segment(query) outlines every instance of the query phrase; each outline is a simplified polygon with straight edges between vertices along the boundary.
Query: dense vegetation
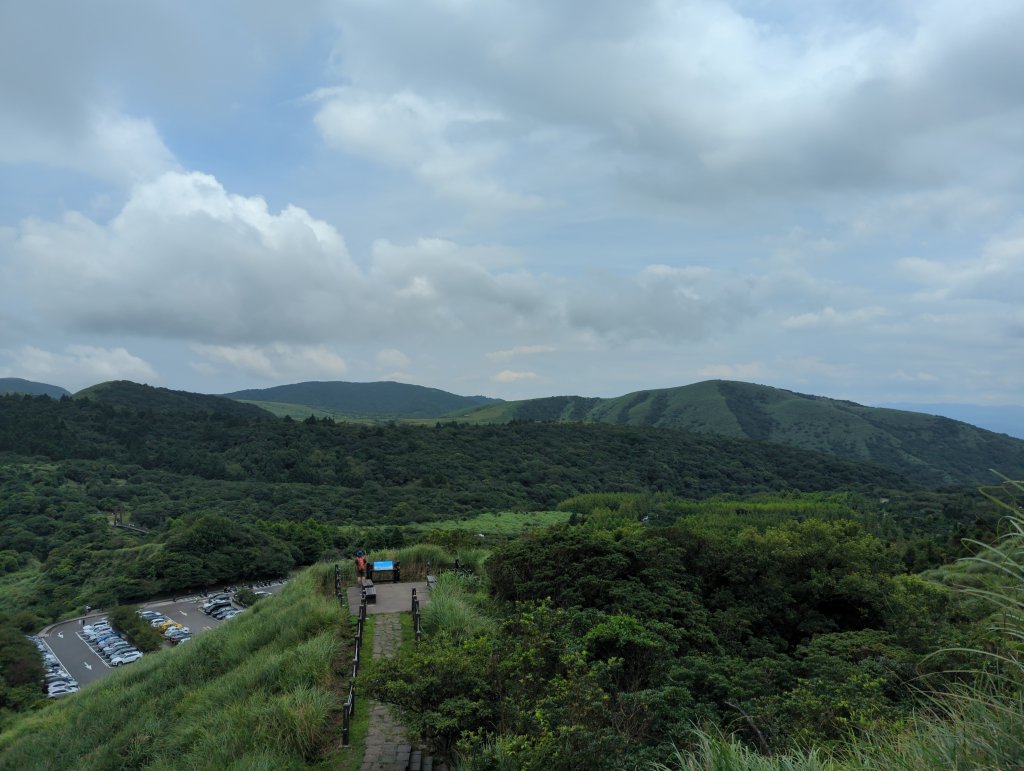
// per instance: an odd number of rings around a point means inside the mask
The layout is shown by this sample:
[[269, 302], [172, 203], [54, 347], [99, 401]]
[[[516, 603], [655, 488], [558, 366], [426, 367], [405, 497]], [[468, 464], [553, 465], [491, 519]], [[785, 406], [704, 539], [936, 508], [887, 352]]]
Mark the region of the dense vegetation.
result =
[[[391, 703], [440, 750], [457, 753], [466, 769], [622, 769], [671, 759], [678, 748], [699, 753], [677, 762], [680, 768], [747, 768], [770, 753], [784, 758], [775, 767], [787, 767], [786, 755], [813, 746], [818, 758], [836, 758], [836, 767], [897, 768], [901, 742], [922, 745], [924, 734], [944, 731], [963, 762], [975, 751], [977, 759], [1024, 759], [1007, 715], [999, 715], [997, 748], [961, 735], [965, 715], [951, 716], [952, 700], [937, 708], [929, 691], [974, 693], [991, 679], [971, 672], [978, 663], [970, 648], [1012, 657], [1015, 646], [986, 623], [992, 608], [942, 586], [905, 573], [898, 550], [822, 505], [826, 520], [811, 516], [806, 500], [803, 521], [755, 515], [748, 518], [690, 513], [669, 526], [644, 526], [626, 517], [610, 523], [607, 508], [594, 505], [571, 524], [533, 532], [492, 552], [481, 580], [445, 575], [425, 613], [426, 641], [395, 659], [377, 664], [368, 678], [374, 695]], [[1004, 599], [1019, 591], [988, 565], [984, 587]], [[1010, 666], [1011, 679], [996, 684], [1003, 709], [1020, 691], [1020, 670]], [[873, 743], [887, 748], [869, 764], [858, 760]], [[714, 758], [728, 754], [745, 758], [745, 764], [722, 765]]]
[[[930, 675], [941, 688], [952, 682], [941, 672], [964, 665], [958, 654], [927, 657], [936, 647], [996, 646], [996, 640], [972, 622], [983, 614], [948, 590], [949, 574], [932, 584], [907, 574], [939, 568], [963, 554], [963, 537], [993, 543], [999, 514], [982, 497], [960, 490], [919, 491], [882, 468], [755, 441], [611, 424], [516, 422], [505, 425], [353, 425], [324, 420], [280, 420], [256, 411], [219, 411], [220, 399], [110, 383], [91, 399], [0, 397], [0, 709], [9, 713], [38, 703], [36, 652], [20, 634], [87, 605], [107, 607], [196, 588], [272, 576], [361, 547], [401, 559], [409, 576], [454, 564], [454, 555], [479, 578], [445, 577], [428, 618], [429, 641], [378, 671], [376, 691], [403, 708], [408, 721], [445, 749], [463, 752], [473, 768], [528, 768], [559, 756], [605, 767], [671, 757], [671, 744], [692, 747], [694, 724], [729, 733], [745, 746], [781, 752], [807, 744], [841, 749], [848, 733], [894, 732], [922, 708], [916, 678]], [[283, 752], [293, 766], [324, 756], [324, 737]], [[165, 746], [132, 748], [159, 765]], [[109, 756], [84, 743], [78, 748], [98, 764]], [[196, 741], [175, 728], [178, 751]], [[541, 522], [559, 522], [551, 530], [520, 532]], [[9, 747], [31, 746], [26, 728]]]
[[990, 481], [990, 469], [999, 468], [1012, 475], [1024, 474], [1024, 441], [937, 416], [897, 410], [866, 407], [853, 403], [747, 383], [713, 380], [677, 388], [635, 392], [612, 400], [567, 396], [487, 405], [462, 412], [458, 419], [475, 423], [502, 423], [515, 420], [580, 421], [664, 428], [767, 441], [830, 454], [847, 459], [873, 462], [897, 471], [920, 485], [981, 484]]

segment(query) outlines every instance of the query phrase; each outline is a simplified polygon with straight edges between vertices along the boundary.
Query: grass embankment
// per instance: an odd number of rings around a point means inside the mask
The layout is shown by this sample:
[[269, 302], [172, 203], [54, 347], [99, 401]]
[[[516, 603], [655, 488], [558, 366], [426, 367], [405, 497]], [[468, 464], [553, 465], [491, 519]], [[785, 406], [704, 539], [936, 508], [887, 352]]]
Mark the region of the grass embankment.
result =
[[185, 646], [149, 656], [76, 694], [13, 723], [0, 737], [0, 769], [218, 768], [225, 769], [299, 769], [336, 752], [340, 740], [335, 731], [341, 702], [338, 694], [347, 687], [346, 662], [351, 656], [351, 623], [333, 597], [333, 569], [323, 564], [301, 573], [276, 597], [267, 599], [220, 629], [204, 633]]

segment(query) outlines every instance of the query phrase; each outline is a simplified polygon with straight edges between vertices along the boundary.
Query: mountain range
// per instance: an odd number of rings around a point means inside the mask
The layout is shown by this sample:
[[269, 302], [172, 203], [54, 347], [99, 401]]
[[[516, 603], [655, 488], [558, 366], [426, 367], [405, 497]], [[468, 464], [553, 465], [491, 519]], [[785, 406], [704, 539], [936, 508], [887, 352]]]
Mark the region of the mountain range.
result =
[[640, 391], [609, 399], [566, 396], [507, 402], [468, 409], [457, 415], [458, 420], [474, 423], [500, 423], [518, 420], [583, 421], [666, 428], [758, 440], [817, 451], [852, 460], [868, 461], [897, 471], [918, 483], [931, 485], [993, 482], [992, 468], [1015, 477], [1024, 473], [1024, 441], [943, 417], [914, 412], [864, 406], [856, 403], [741, 382], [714, 380], [676, 388]]
[[70, 392], [63, 388], [49, 384], [31, 381], [20, 378], [9, 377], [0, 379], [0, 394], [14, 394], [43, 395], [58, 399], [64, 396], [71, 396]]
[[[993, 469], [1014, 477], [1024, 476], [1024, 441], [945, 417], [906, 410], [875, 407], [743, 382], [713, 380], [680, 387], [640, 391], [613, 398], [558, 396], [507, 402], [480, 396], [461, 396], [433, 388], [401, 383], [306, 382], [263, 389], [252, 389], [216, 396], [143, 386], [123, 380], [104, 383], [76, 393], [75, 398], [88, 398], [131, 408], [167, 412], [217, 412], [249, 416], [327, 417], [340, 420], [449, 421], [479, 424], [501, 424], [516, 421], [544, 421], [602, 423], [685, 431], [780, 444], [882, 466], [922, 485], [981, 484], [994, 480]], [[65, 395], [64, 389], [9, 378], [0, 385], [13, 383], [19, 392]]]
[[225, 398], [252, 403], [275, 414], [308, 417], [311, 407], [317, 416], [356, 419], [428, 419], [441, 417], [454, 412], [501, 401], [483, 396], [461, 396], [438, 389], [390, 381], [363, 383], [336, 381], [321, 382], [312, 381], [261, 389], [252, 389], [223, 394]]

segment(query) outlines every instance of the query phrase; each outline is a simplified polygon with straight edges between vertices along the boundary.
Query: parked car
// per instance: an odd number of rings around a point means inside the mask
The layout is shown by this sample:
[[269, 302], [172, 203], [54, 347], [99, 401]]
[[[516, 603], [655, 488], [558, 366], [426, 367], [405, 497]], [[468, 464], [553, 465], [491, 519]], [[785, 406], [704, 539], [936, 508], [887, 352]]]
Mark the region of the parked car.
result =
[[118, 666], [134, 662], [143, 657], [143, 654], [138, 651], [134, 651], [118, 656], [113, 657], [110, 663], [114, 666]]

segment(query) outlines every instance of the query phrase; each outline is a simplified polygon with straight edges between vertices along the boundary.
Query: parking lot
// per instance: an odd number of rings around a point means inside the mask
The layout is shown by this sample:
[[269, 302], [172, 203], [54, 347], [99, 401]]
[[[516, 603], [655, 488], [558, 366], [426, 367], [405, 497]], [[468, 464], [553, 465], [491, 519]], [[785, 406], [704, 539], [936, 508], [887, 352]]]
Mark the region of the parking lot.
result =
[[[100, 679], [112, 671], [112, 667], [88, 645], [81, 635], [82, 627], [105, 617], [105, 613], [100, 612], [54, 625], [44, 634], [40, 634], [41, 639], [46, 643], [67, 671], [84, 687], [89, 683]], [[141, 604], [139, 608], [154, 610], [190, 628], [195, 635], [225, 623], [203, 613], [201, 607], [204, 598], [200, 595], [178, 600], [166, 600]], [[273, 594], [281, 590], [284, 584], [279, 582], [260, 588]]]

